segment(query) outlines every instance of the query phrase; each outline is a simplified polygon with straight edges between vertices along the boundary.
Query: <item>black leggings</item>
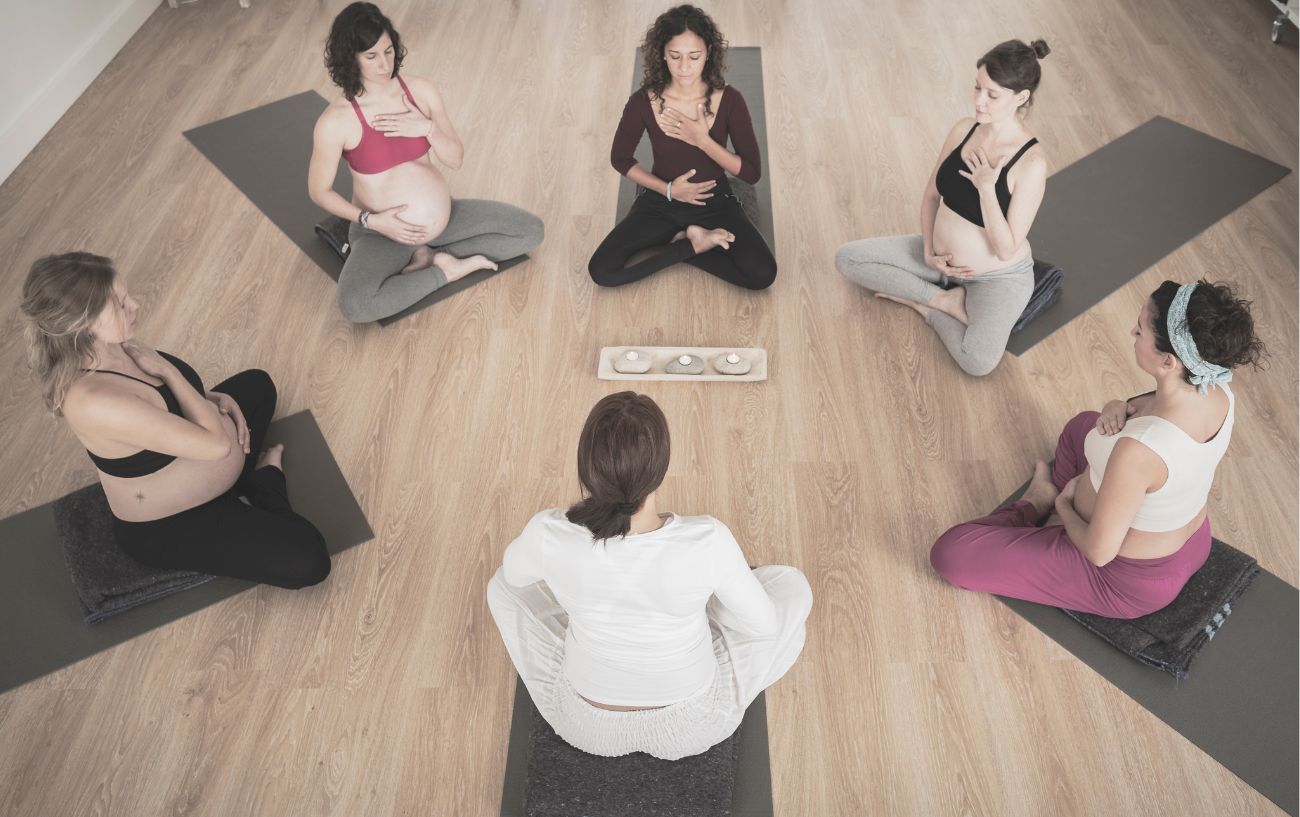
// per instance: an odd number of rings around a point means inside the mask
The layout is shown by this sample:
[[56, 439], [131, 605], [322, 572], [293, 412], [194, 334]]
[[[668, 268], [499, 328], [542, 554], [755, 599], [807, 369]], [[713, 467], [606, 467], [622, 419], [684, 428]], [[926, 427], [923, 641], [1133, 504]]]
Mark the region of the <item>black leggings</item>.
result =
[[[330, 557], [323, 537], [309, 521], [295, 513], [290, 506], [284, 473], [276, 467], [254, 468], [276, 407], [277, 392], [269, 375], [260, 369], [240, 372], [211, 389], [229, 395], [238, 403], [250, 430], [250, 450], [238, 481], [230, 491], [202, 505], [164, 518], [145, 522], [114, 521], [118, 545], [136, 560], [155, 567], [191, 571], [248, 580], [288, 588], [301, 588], [321, 582], [330, 573]], [[239, 500], [245, 496], [251, 505]]]
[[[776, 261], [762, 236], [748, 219], [725, 178], [720, 180], [704, 206], [668, 200], [654, 191], [642, 188], [628, 214], [602, 241], [589, 262], [589, 274], [597, 285], [612, 287], [621, 286], [646, 277], [675, 263], [688, 263], [733, 284], [752, 290], [765, 289], [773, 283], [777, 272]], [[672, 237], [691, 225], [710, 229], [723, 228], [735, 235], [735, 241], [729, 249], [715, 248], [697, 255], [686, 237], [673, 242]], [[656, 247], [665, 247], [661, 252], [629, 266], [625, 266], [630, 258], [638, 252]]]

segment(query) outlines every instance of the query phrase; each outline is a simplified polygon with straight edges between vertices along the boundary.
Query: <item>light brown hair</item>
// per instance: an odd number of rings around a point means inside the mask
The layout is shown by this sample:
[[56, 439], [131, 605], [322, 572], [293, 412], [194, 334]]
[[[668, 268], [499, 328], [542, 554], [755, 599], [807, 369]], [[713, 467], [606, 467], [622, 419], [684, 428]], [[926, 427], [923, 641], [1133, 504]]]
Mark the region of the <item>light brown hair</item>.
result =
[[26, 319], [30, 362], [42, 389], [47, 409], [61, 416], [63, 402], [70, 386], [81, 374], [86, 357], [93, 353], [94, 336], [91, 327], [112, 297], [116, 272], [109, 258], [86, 252], [70, 252], [39, 258], [31, 267], [23, 287], [21, 310]]

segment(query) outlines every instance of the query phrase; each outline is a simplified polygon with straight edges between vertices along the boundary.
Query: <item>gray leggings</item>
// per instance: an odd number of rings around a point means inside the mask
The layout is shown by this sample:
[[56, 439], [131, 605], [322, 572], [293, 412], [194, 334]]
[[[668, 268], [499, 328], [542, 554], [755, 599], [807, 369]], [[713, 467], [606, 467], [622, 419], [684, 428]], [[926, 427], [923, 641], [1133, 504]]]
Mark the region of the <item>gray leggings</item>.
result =
[[1006, 268], [982, 274], [971, 280], [948, 279], [925, 264], [923, 239], [919, 234], [865, 239], [844, 244], [836, 252], [836, 267], [848, 279], [873, 291], [901, 297], [925, 305], [945, 283], [960, 284], [966, 288], [965, 307], [969, 321], [968, 327], [938, 309], [931, 309], [926, 321], [939, 336], [958, 365], [968, 374], [980, 376], [990, 373], [1000, 361], [1012, 329], [1030, 299], [1034, 284], [1032, 255]]
[[[339, 308], [344, 317], [353, 322], [369, 322], [396, 314], [447, 283], [445, 273], [435, 266], [404, 274], [399, 271], [409, 263], [416, 248], [396, 242], [379, 233], [354, 223], [349, 228], [350, 251], [339, 277], [337, 294]], [[458, 258], [482, 254], [494, 261], [503, 261], [526, 253], [538, 245], [543, 237], [543, 222], [531, 213], [512, 205], [488, 200], [453, 199], [447, 227], [427, 245]]]

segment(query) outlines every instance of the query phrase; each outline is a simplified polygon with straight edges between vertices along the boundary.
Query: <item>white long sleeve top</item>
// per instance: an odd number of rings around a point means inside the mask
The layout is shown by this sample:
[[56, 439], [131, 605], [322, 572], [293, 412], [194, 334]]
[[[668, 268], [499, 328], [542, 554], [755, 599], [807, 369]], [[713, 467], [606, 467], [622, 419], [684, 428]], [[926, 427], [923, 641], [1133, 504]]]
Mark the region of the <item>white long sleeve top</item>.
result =
[[603, 704], [644, 707], [669, 705], [705, 691], [713, 681], [717, 665], [705, 606], [713, 595], [728, 609], [728, 626], [756, 636], [774, 633], [778, 626], [774, 605], [751, 571], [735, 539], [725, 524], [710, 516], [683, 517], [670, 514], [659, 530], [596, 542], [585, 527], [569, 522], [561, 508], [535, 514], [504, 555], [504, 579], [516, 587], [544, 580], [570, 619], [565, 638], [565, 674], [575, 690], [588, 699]]

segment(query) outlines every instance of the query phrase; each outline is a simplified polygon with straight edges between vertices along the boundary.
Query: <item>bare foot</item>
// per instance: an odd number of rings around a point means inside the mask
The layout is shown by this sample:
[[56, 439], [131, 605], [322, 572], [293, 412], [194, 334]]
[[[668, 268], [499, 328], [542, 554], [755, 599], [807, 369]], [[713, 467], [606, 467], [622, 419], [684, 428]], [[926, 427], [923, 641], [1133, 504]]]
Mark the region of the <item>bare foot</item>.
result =
[[726, 230], [721, 228], [709, 230], [699, 226], [689, 226], [685, 232], [697, 255], [719, 246], [725, 250], [735, 241], [735, 235]]
[[498, 267], [496, 263], [482, 255], [475, 255], [462, 259], [458, 259], [445, 252], [438, 252], [433, 256], [432, 263], [441, 269], [445, 275], [448, 283], [458, 280], [475, 271], [487, 269], [496, 270]]
[[879, 292], [875, 294], [876, 298], [893, 302], [907, 306], [914, 310], [924, 318], [928, 316], [929, 312], [931, 311], [929, 307], [901, 297]]
[[434, 264], [435, 253], [429, 246], [419, 246], [412, 255], [410, 262], [399, 272], [402, 274], [408, 273], [428, 268]]
[[1038, 513], [1040, 518], [1046, 515], [1054, 509], [1056, 499], [1059, 493], [1052, 481], [1048, 465], [1040, 460], [1036, 462], [1034, 473], [1029, 485], [1021, 499], [1030, 502]]
[[259, 457], [255, 468], [260, 468], [268, 466], [275, 467], [283, 470], [281, 465], [284, 448], [284, 444], [276, 444], [264, 450]]
[[940, 290], [930, 299], [929, 306], [949, 315], [964, 325], [969, 325], [969, 320], [965, 307], [966, 291], [964, 286], [957, 286], [949, 290]]

